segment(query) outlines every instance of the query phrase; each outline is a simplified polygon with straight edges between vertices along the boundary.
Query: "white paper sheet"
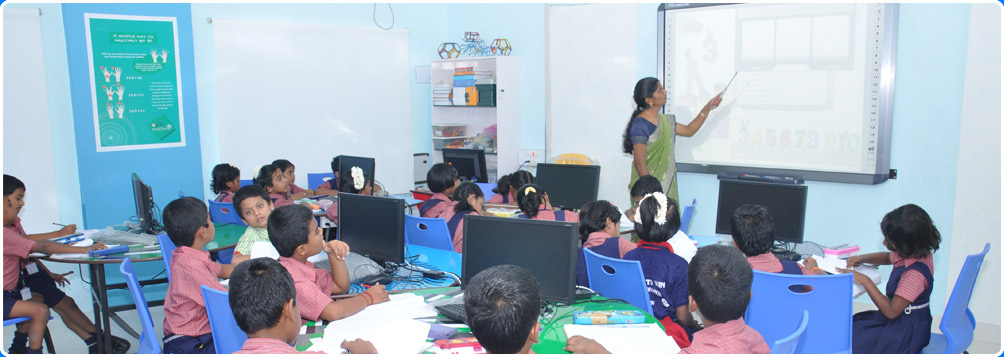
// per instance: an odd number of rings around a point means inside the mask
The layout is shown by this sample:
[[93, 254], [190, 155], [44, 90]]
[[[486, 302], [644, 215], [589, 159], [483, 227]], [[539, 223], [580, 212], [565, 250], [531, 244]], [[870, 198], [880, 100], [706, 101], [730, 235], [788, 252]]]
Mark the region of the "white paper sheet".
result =
[[673, 247], [674, 253], [683, 258], [689, 263], [690, 261], [697, 252], [697, 242], [690, 239], [686, 234], [679, 230], [674, 236], [669, 239], [668, 243]]
[[358, 315], [334, 322], [325, 327], [324, 337], [320, 344], [314, 343], [318, 348], [326, 353], [333, 354], [341, 353], [341, 343], [346, 340], [352, 340], [359, 338], [371, 342], [380, 354], [401, 355], [419, 353], [426, 345], [426, 341], [431, 325], [427, 323], [399, 317], [395, 318], [385, 315], [379, 320], [368, 316], [364, 322], [359, 319], [352, 319]]
[[[566, 336], [580, 335], [597, 341], [613, 354], [677, 354], [681, 349], [676, 342], [655, 324], [609, 325], [581, 325], [570, 324], [563, 326]], [[645, 341], [639, 344], [638, 341]]]

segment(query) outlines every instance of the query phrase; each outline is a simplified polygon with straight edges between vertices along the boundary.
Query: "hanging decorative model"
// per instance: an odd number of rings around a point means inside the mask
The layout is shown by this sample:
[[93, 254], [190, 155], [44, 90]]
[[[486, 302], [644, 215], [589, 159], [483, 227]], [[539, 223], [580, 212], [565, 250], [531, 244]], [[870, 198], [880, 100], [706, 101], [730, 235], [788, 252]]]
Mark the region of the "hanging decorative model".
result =
[[446, 42], [439, 45], [438, 52], [439, 56], [443, 59], [447, 59], [458, 58], [462, 55], [469, 57], [496, 56], [507, 56], [512, 52], [512, 47], [509, 41], [505, 38], [495, 39], [491, 42], [491, 45], [486, 45], [485, 41], [481, 39], [479, 32], [469, 31], [464, 33], [461, 45], [455, 42]]
[[491, 44], [490, 49], [492, 55], [499, 56], [507, 56], [511, 53], [512, 49], [510, 42], [506, 39], [502, 38], [503, 39], [494, 39]]
[[460, 46], [456, 43], [452, 42], [447, 42], [441, 44], [438, 49], [438, 54], [442, 59], [446, 59], [457, 58], [461, 54], [461, 50]]

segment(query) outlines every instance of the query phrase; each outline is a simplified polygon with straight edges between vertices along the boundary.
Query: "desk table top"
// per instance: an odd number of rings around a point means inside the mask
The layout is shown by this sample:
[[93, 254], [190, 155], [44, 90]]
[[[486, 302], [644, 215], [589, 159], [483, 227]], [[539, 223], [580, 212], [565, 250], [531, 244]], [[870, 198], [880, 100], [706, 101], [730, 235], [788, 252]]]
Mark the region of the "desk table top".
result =
[[[87, 257], [89, 258], [61, 258], [43, 257], [39, 258], [47, 261], [76, 264], [118, 264], [128, 257], [134, 262], [139, 262], [160, 260], [163, 258], [160, 249], [143, 252], [134, 252], [131, 254], [121, 254], [111, 255], [99, 258]], [[237, 246], [237, 242], [246, 229], [246, 227], [235, 224], [215, 224], [215, 231], [214, 240], [205, 247], [206, 251], [215, 252]]]

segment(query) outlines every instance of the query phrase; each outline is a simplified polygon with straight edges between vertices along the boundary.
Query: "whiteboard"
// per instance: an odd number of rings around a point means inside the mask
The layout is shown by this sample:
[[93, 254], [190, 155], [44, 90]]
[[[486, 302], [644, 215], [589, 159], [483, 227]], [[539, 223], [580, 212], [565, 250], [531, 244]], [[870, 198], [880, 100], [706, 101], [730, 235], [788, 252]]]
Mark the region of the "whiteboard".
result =
[[409, 59], [409, 32], [405, 30], [384, 30], [318, 25], [213, 19], [212, 23], [216, 82], [218, 130], [221, 162], [229, 162], [241, 169], [242, 177], [252, 177], [254, 168], [280, 158], [289, 159], [296, 167], [298, 181], [305, 182], [307, 173], [330, 172], [330, 160], [338, 154], [376, 158], [376, 178], [389, 192], [405, 192], [412, 187], [413, 156]]

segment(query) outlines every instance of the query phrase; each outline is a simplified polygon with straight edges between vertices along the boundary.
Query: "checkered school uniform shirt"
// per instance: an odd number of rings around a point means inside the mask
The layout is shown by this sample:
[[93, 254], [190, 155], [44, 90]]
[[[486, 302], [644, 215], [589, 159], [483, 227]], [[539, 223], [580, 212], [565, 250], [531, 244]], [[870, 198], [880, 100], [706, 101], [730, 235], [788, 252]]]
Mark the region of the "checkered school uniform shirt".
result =
[[[754, 270], [772, 273], [778, 273], [782, 272], [783, 268], [780, 261], [773, 253], [768, 252], [766, 253], [751, 257], [747, 257], [747, 259], [753, 270]], [[800, 264], [799, 265], [803, 275], [812, 275], [812, 272]]]
[[316, 269], [312, 263], [308, 262], [300, 262], [292, 258], [284, 257], [280, 257], [278, 260], [280, 264], [284, 266], [293, 278], [294, 283], [297, 294], [297, 306], [301, 314], [301, 318], [305, 321], [319, 321], [322, 312], [326, 306], [332, 302], [331, 296], [334, 286], [334, 282], [329, 272], [320, 269]]
[[681, 350], [680, 354], [769, 354], [770, 350], [763, 338], [757, 331], [745, 324], [742, 317], [723, 323], [716, 324], [694, 333], [693, 341], [690, 346]]
[[210, 261], [209, 252], [185, 246], [179, 246], [172, 252], [171, 265], [172, 274], [164, 304], [164, 335], [170, 335], [199, 336], [211, 333], [210, 326], [201, 289], [201, 284], [222, 291], [228, 291], [218, 282], [218, 277], [222, 270], [222, 266], [218, 263]]
[[245, 342], [241, 350], [234, 352], [234, 354], [323, 354], [324, 352], [317, 351], [303, 352], [298, 351], [293, 347], [278, 339], [264, 338], [248, 338]]
[[[912, 302], [916, 300], [927, 287], [929, 283], [922, 273], [915, 270], [909, 270], [904, 272], [900, 280], [894, 295], [902, 297], [908, 301]], [[926, 264], [932, 275], [934, 274], [933, 265], [933, 255], [929, 254], [922, 258], [905, 258], [894, 252], [890, 252], [889, 257], [890, 261], [894, 267], [908, 267], [917, 262], [922, 262]]]
[[25, 234], [18, 218], [13, 227], [3, 227], [3, 291], [11, 291], [16, 289], [21, 270], [26, 266], [28, 256], [36, 243], [35, 241], [25, 238]]

